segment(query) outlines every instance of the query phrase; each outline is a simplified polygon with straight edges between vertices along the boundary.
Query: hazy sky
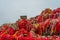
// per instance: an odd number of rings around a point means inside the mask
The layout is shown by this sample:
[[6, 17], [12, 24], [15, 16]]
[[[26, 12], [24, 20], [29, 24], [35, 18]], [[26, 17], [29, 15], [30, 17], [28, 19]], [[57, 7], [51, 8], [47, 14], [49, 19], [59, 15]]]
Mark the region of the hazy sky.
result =
[[20, 15], [27, 15], [28, 17], [29, 18], [40, 14], [40, 13], [43, 9], [48, 8], [54, 9], [58, 7], [60, 7], [60, 1], [58, 0], [0, 0], [0, 25], [4, 23], [14, 22], [20, 18]]

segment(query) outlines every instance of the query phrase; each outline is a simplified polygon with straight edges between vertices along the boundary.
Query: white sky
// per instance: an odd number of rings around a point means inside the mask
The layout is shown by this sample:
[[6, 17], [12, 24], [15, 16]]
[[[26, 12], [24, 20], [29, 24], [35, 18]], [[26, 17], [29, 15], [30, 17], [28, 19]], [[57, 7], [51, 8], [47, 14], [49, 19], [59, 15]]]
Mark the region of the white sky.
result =
[[4, 23], [14, 22], [19, 19], [21, 15], [27, 15], [28, 17], [29, 18], [40, 14], [40, 12], [46, 8], [56, 9], [54, 8], [60, 7], [60, 1], [58, 0], [0, 0], [0, 25]]

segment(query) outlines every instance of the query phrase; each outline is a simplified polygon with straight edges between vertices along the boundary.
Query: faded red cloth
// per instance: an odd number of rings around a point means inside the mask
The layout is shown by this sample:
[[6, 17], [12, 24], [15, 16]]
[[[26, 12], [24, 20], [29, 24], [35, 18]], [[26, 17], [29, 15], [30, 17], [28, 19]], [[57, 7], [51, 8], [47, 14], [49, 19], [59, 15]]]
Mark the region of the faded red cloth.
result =
[[37, 22], [42, 22], [42, 16], [38, 16], [37, 18]]
[[13, 35], [15, 32], [15, 30], [11, 27], [9, 27], [7, 31], [8, 34]]
[[26, 19], [22, 19], [18, 21], [18, 25], [19, 29], [23, 28], [26, 29], [27, 20]]
[[56, 35], [59, 31], [60, 33], [60, 23], [59, 21], [56, 25]]

